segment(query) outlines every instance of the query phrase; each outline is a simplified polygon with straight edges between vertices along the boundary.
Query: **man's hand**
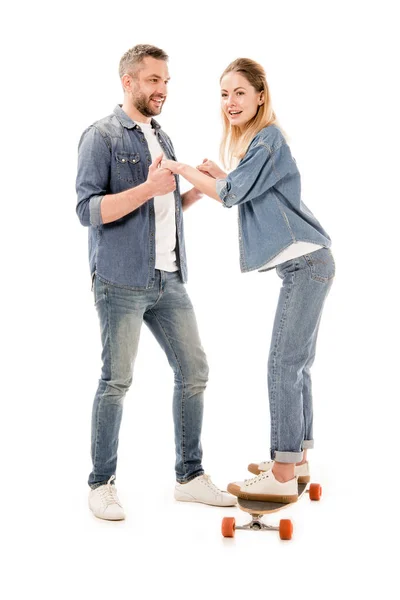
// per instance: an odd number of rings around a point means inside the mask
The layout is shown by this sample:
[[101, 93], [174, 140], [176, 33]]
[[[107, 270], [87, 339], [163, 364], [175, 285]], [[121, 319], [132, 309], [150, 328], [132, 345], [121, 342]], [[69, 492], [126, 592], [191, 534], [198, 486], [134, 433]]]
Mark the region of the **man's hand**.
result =
[[227, 178], [227, 173], [220, 169], [216, 163], [208, 159], [204, 159], [202, 164], [196, 167], [200, 171], [205, 174], [213, 178]]
[[176, 188], [176, 181], [169, 167], [164, 168], [161, 163], [164, 162], [169, 162], [173, 163], [175, 161], [163, 161], [163, 154], [157, 157], [149, 167], [147, 182], [150, 186], [151, 191], [153, 196], [161, 196], [174, 191]]

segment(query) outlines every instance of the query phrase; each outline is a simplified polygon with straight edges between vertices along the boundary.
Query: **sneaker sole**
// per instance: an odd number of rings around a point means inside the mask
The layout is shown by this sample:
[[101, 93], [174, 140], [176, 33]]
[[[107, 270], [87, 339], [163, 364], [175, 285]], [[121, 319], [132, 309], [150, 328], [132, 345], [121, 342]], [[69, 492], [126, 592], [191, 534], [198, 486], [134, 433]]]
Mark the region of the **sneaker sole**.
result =
[[110, 516], [105, 516], [100, 514], [96, 514], [96, 513], [89, 505], [89, 508], [92, 513], [94, 517], [104, 520], [113, 521], [120, 521], [125, 520], [126, 516], [125, 515], [121, 516], [114, 516], [116, 517]]
[[298, 498], [298, 495], [281, 495], [259, 494], [254, 494], [246, 492], [241, 491], [239, 486], [235, 484], [228, 484], [228, 492], [242, 499], [247, 500], [251, 500], [265, 502], [274, 502], [283, 503], [287, 504], [297, 502]]
[[[257, 464], [253, 463], [252, 463], [248, 465], [248, 471], [255, 475], [258, 475], [266, 471], [259, 469]], [[312, 477], [308, 476], [298, 476], [298, 483], [309, 483]]]
[[184, 495], [174, 495], [175, 500], [181, 502], [191, 502], [195, 503], [204, 504], [210, 506], [225, 507], [234, 506], [238, 503], [236, 501], [232, 501], [231, 500], [229, 504], [220, 504], [199, 500], [193, 497], [194, 496]]
[[91, 513], [97, 518], [102, 519], [100, 520], [115, 521], [121, 521], [125, 520], [125, 516], [121, 517], [106, 517], [96, 514], [93, 512]]

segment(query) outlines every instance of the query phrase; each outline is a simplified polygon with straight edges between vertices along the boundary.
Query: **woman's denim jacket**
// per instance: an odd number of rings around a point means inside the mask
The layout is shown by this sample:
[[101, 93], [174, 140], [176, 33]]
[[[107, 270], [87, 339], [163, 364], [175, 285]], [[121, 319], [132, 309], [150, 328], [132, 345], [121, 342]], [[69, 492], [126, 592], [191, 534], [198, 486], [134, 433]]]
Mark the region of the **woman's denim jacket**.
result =
[[300, 174], [284, 137], [277, 126], [271, 125], [261, 130], [253, 139], [245, 155], [236, 168], [224, 179], [217, 179], [216, 186], [217, 192], [226, 208], [238, 205], [239, 221], [240, 266], [242, 272], [259, 269], [293, 243], [301, 241], [330, 247], [331, 241], [328, 235], [317, 220], [301, 200], [301, 189]]
[[[153, 288], [155, 279], [155, 224], [154, 199], [150, 200], [129, 214], [111, 223], [103, 224], [101, 216], [100, 205], [104, 195], [118, 193], [144, 183], [147, 178], [151, 157], [145, 137], [138, 124], [132, 121], [118, 104], [113, 114], [95, 123], [84, 132], [79, 143], [78, 162], [78, 171], [76, 184], [77, 196], [77, 213], [82, 225], [89, 227], [89, 259], [91, 275], [97, 274], [102, 279], [115, 285], [132, 289]], [[181, 278], [184, 283], [187, 279], [187, 273], [183, 226], [182, 206], [177, 177], [177, 187], [174, 193], [175, 199], [176, 233], [176, 256]], [[153, 119], [152, 124], [160, 144], [167, 158], [176, 160], [172, 144], [169, 138], [161, 129], [159, 124]]]

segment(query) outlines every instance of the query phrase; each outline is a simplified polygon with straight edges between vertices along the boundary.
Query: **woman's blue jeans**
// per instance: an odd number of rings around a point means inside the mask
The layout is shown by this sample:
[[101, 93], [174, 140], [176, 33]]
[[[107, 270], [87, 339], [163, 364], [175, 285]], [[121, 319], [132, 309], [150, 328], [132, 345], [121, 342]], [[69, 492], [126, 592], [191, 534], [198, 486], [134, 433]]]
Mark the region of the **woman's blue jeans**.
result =
[[303, 450], [313, 448], [313, 407], [310, 369], [314, 361], [319, 327], [324, 304], [332, 284], [335, 273], [335, 263], [330, 250], [325, 247], [307, 255], [287, 261], [275, 268], [283, 282], [279, 298], [274, 324], [268, 364], [268, 381], [271, 423], [271, 458], [279, 462], [293, 463], [302, 461]]

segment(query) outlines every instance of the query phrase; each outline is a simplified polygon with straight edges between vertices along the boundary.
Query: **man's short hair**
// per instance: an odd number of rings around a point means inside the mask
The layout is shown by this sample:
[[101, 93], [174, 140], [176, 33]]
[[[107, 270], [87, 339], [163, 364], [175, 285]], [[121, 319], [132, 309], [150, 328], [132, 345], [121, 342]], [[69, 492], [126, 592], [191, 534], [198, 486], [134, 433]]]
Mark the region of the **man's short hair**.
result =
[[138, 44], [127, 51], [122, 57], [119, 64], [119, 75], [121, 79], [125, 73], [135, 74], [136, 66], [142, 62], [144, 58], [151, 57], [160, 60], [168, 61], [168, 55], [161, 49], [152, 45], [142, 44]]

